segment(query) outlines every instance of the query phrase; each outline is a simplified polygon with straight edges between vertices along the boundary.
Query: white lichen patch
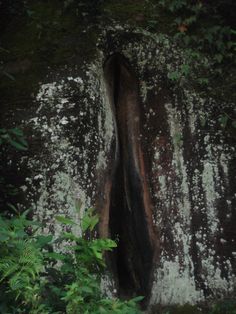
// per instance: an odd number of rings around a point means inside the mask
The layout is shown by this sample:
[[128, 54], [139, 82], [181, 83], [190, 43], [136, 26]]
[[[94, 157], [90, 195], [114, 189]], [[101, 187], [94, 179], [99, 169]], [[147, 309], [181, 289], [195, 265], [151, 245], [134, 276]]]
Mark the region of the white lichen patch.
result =
[[179, 261], [168, 261], [166, 258], [161, 268], [156, 271], [154, 285], [152, 291], [151, 304], [161, 304], [165, 305], [174, 304], [185, 304], [187, 303], [194, 304], [198, 302], [202, 299], [202, 295], [201, 291], [196, 291], [196, 288], [194, 280], [193, 269], [185, 268], [181, 268]]
[[[96, 171], [106, 168], [107, 152], [110, 148], [110, 144], [114, 134], [113, 119], [106, 93], [100, 58], [98, 63], [87, 65], [83, 72], [86, 79], [86, 85], [82, 78], [69, 76], [50, 83], [42, 84], [36, 97], [37, 108], [35, 116], [31, 118], [29, 122], [32, 128], [32, 133], [37, 132], [37, 135], [43, 142], [39, 152], [28, 160], [28, 166], [33, 175], [27, 179], [27, 186], [23, 189], [29, 188], [29, 198], [34, 194], [37, 199], [32, 205], [34, 208], [35, 218], [42, 223], [43, 232], [52, 232], [57, 237], [63, 228], [55, 219], [55, 215], [65, 215], [73, 218], [78, 224], [76, 233], [80, 234], [79, 225], [80, 218], [86, 208], [94, 205], [94, 198], [96, 194]], [[77, 199], [82, 202], [81, 212], [77, 213], [75, 209]]]
[[[153, 164], [153, 169], [159, 172], [158, 178], [159, 188], [156, 196], [161, 202], [168, 212], [168, 221], [172, 227], [170, 231], [173, 242], [172, 252], [167, 253], [163, 250], [161, 256], [160, 263], [161, 267], [156, 270], [155, 280], [153, 285], [151, 303], [174, 304], [195, 303], [200, 300], [202, 293], [196, 289], [194, 277], [194, 268], [192, 259], [190, 254], [191, 246], [191, 234], [190, 230], [191, 224], [191, 206], [187, 167], [184, 159], [183, 136], [183, 121], [179, 112], [172, 104], [168, 103], [165, 106], [168, 121], [170, 142], [172, 146], [172, 158], [168, 161], [169, 165], [162, 165], [162, 160], [166, 160], [162, 155], [167, 153], [156, 147]], [[156, 223], [160, 227], [160, 217], [158, 217]], [[165, 211], [161, 214], [165, 216]], [[166, 228], [163, 225], [163, 230]], [[169, 169], [167, 173], [166, 169]]]
[[[211, 297], [224, 296], [233, 292], [235, 285], [235, 277], [233, 272], [232, 259], [222, 256], [222, 252], [217, 250], [216, 240], [224, 230], [219, 219], [219, 201], [226, 197], [229, 173], [228, 166], [234, 155], [234, 148], [224, 143], [221, 129], [213, 133], [204, 131], [206, 123], [214, 128], [216, 123], [211, 117], [211, 109], [204, 113], [205, 122], [201, 121], [205, 101], [198, 96], [185, 91], [185, 105], [181, 108], [174, 97], [172, 103], [166, 103], [165, 108], [167, 116], [168, 130], [159, 130], [153, 149], [152, 179], [157, 191], [154, 197], [156, 201], [155, 223], [161, 231], [161, 252], [160, 263], [156, 270], [152, 291], [151, 304], [159, 303], [164, 304], [175, 304], [194, 303], [204, 300], [204, 291], [199, 290], [194, 273], [194, 262], [198, 261], [201, 265], [201, 284], [211, 291]], [[229, 200], [225, 199], [223, 210], [230, 213], [232, 209]], [[195, 252], [197, 256], [193, 261], [192, 250], [193, 241], [197, 242]], [[167, 238], [171, 243], [171, 249], [165, 250]], [[202, 218], [196, 223], [193, 219], [197, 214]], [[226, 240], [219, 239], [221, 245], [228, 245]], [[227, 277], [223, 276], [222, 269], [227, 273]], [[192, 234], [193, 226], [196, 231]], [[168, 147], [170, 143], [172, 148]]]

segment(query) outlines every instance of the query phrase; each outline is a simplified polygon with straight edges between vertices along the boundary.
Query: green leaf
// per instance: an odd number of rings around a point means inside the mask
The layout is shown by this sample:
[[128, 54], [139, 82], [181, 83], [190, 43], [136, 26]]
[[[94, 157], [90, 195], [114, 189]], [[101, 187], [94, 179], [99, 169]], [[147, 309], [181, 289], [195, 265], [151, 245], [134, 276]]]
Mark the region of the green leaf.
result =
[[73, 241], [79, 241], [81, 238], [78, 237], [71, 232], [65, 232], [62, 234], [62, 238], [65, 239], [67, 239]]
[[184, 75], [188, 75], [190, 71], [190, 66], [187, 64], [183, 64], [181, 67], [181, 71]]
[[9, 239], [9, 235], [6, 233], [0, 232], [0, 242], [4, 242]]
[[81, 225], [83, 233], [84, 232], [89, 229], [91, 231], [92, 231], [98, 222], [99, 220], [98, 215], [91, 216], [87, 215], [83, 217]]
[[17, 141], [23, 145], [27, 148], [28, 147], [28, 143], [26, 141], [23, 137], [19, 137], [18, 136]]
[[9, 129], [11, 130], [9, 131], [17, 136], [23, 136], [23, 131], [21, 129], [17, 128], [11, 128], [13, 129]]
[[37, 244], [41, 247], [42, 247], [51, 242], [53, 238], [53, 236], [51, 235], [40, 235], [38, 236], [37, 237]]
[[44, 253], [44, 255], [47, 259], [48, 258], [56, 260], [61, 260], [61, 261], [66, 259], [66, 256], [61, 253], [51, 252], [48, 252]]
[[23, 150], [23, 151], [27, 150], [27, 147], [24, 145], [16, 141], [11, 138], [8, 139], [8, 140], [10, 144], [18, 150]]
[[136, 297], [131, 299], [130, 301], [135, 302], [135, 303], [138, 302], [142, 301], [144, 298], [144, 296], [138, 296]]
[[102, 253], [95, 248], [93, 247], [92, 249], [94, 254], [97, 259], [102, 260], [103, 258]]
[[75, 223], [72, 219], [62, 216], [56, 216], [55, 218], [57, 221], [66, 225], [77, 225], [77, 223]]

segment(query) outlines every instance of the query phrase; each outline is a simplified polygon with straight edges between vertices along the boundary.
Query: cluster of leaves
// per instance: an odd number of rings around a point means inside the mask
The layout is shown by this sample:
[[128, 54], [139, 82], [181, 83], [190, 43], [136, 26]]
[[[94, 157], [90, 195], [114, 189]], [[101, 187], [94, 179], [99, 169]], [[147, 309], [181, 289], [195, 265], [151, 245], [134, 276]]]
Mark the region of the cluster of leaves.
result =
[[[32, 233], [31, 237], [28, 232], [32, 231], [36, 225], [26, 219], [27, 211], [21, 215], [17, 215], [11, 218], [7, 218], [3, 216], [0, 217], [0, 249], [1, 253], [0, 262], [0, 272], [1, 276], [0, 285], [2, 292], [0, 296], [0, 313], [21, 313], [22, 307], [26, 310], [32, 309], [31, 313], [40, 313], [41, 307], [38, 292], [40, 288], [39, 272], [43, 269], [43, 257], [40, 245], [40, 238], [37, 239]], [[35, 307], [37, 307], [36, 312]]]
[[162, 0], [158, 2], [173, 18], [172, 26], [176, 33], [176, 37], [181, 38], [186, 45], [190, 45], [199, 51], [206, 51], [211, 54], [215, 62], [216, 63], [220, 63], [228, 59], [232, 60], [236, 49], [236, 43], [233, 38], [236, 32], [231, 21], [224, 16], [224, 13], [228, 15], [235, 7], [235, 3], [232, 1], [225, 1], [224, 3], [220, 0], [211, 2], [179, 0]]
[[0, 128], [0, 145], [7, 144], [11, 145], [14, 148], [18, 150], [27, 150], [28, 146], [23, 134], [22, 130], [18, 128], [4, 129], [6, 128]]
[[[78, 236], [73, 232], [63, 232], [58, 240], [63, 244], [64, 252], [54, 252], [52, 244], [53, 236], [38, 235], [39, 225], [27, 219], [27, 212], [8, 218], [0, 216], [0, 249], [1, 253], [0, 260], [0, 273], [1, 277], [0, 288], [2, 292], [0, 298], [0, 312], [4, 313], [57, 314], [61, 313], [76, 314], [86, 313], [91, 314], [109, 313], [126, 314], [135, 314], [140, 313], [136, 304], [141, 298], [133, 299], [129, 301], [122, 301], [118, 299], [109, 299], [102, 295], [100, 284], [101, 275], [105, 267], [104, 258], [104, 252], [111, 250], [116, 246], [115, 242], [109, 239], [92, 239], [91, 234], [99, 218], [89, 208], [83, 218], [80, 226], [84, 236]], [[71, 229], [77, 224], [69, 218], [60, 216], [56, 220]]]
[[180, 0], [149, 0], [149, 3], [153, 5], [153, 17], [150, 21], [150, 26], [153, 31], [167, 33], [176, 39], [177, 44], [185, 49], [185, 64], [179, 69], [169, 74], [171, 80], [176, 81], [182, 78], [190, 78], [195, 87], [202, 89], [215, 96], [225, 98], [226, 93], [229, 99], [235, 100], [235, 58], [236, 44], [235, 37], [236, 33], [235, 24], [235, 19], [232, 12], [235, 12], [236, 6], [236, 2], [231, 0], [221, 1], [223, 0], [208, 1], [194, 0], [196, 1]]

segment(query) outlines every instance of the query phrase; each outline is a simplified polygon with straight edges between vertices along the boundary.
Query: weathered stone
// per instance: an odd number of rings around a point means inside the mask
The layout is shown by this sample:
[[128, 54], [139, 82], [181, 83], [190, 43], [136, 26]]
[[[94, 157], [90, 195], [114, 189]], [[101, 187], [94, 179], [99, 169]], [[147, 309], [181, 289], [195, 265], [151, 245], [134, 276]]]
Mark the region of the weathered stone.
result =
[[[55, 216], [62, 213], [80, 219], [74, 211], [75, 203], [79, 199], [83, 202], [82, 213], [86, 207], [95, 206], [101, 216], [99, 232], [103, 236], [115, 235], [114, 218], [110, 216], [116, 163], [117, 131], [121, 137], [129, 136], [122, 144], [122, 153], [133, 157], [124, 159], [139, 165], [131, 164], [143, 181], [137, 191], [142, 200], [145, 193], [151, 198], [142, 206], [143, 224], [134, 223], [133, 230], [138, 233], [138, 228], [145, 225], [149, 230], [145, 235], [151, 243], [156, 241], [158, 256], [149, 260], [150, 273], [147, 280], [147, 304], [180, 304], [201, 302], [208, 298], [215, 299], [234, 295], [236, 285], [236, 236], [234, 226], [236, 222], [235, 205], [235, 151], [234, 140], [220, 124], [219, 117], [223, 111], [233, 113], [234, 108], [232, 104], [220, 104], [214, 99], [203, 98], [192, 88], [192, 84], [183, 77], [174, 83], [169, 77], [173, 71], [179, 71], [185, 62], [185, 55], [170, 38], [151, 34], [141, 29], [124, 27], [118, 25], [100, 33], [96, 39], [96, 47], [92, 61], [71, 65], [62, 65], [56, 70], [47, 69], [43, 82], [38, 82], [38, 88], [29, 106], [21, 106], [18, 112], [14, 106], [3, 107], [7, 125], [21, 124], [30, 136], [29, 140], [30, 148], [28, 156], [23, 156], [16, 167], [28, 169], [25, 182], [21, 187], [26, 198], [25, 204], [29, 204], [34, 210], [34, 218], [42, 222], [44, 232], [53, 232], [56, 237], [61, 227], [55, 222]], [[117, 128], [111, 89], [108, 85], [111, 74], [107, 74], [105, 63], [113, 53], [118, 53], [126, 59], [133, 70], [136, 98], [129, 103], [124, 95], [127, 91], [125, 84], [120, 93], [121, 111]], [[119, 290], [116, 271], [113, 279], [103, 281], [107, 291]], [[122, 246], [124, 250], [131, 252], [134, 245], [132, 237], [124, 236]], [[145, 254], [145, 250], [140, 243], [136, 242], [136, 251], [140, 249], [141, 254]], [[131, 206], [132, 213], [131, 217], [137, 218], [136, 208]], [[126, 108], [125, 103], [131, 107], [135, 101], [134, 108]], [[140, 159], [145, 170], [141, 172]], [[119, 217], [120, 224], [126, 218]], [[132, 89], [129, 81], [127, 90]], [[123, 192], [127, 191], [128, 187], [123, 187]], [[137, 117], [138, 127], [134, 126]], [[141, 273], [140, 268], [134, 277]], [[22, 86], [22, 95], [26, 94]], [[140, 291], [134, 288], [135, 294]], [[125, 174], [129, 172], [128, 165]], [[115, 256], [112, 263], [116, 263]]]

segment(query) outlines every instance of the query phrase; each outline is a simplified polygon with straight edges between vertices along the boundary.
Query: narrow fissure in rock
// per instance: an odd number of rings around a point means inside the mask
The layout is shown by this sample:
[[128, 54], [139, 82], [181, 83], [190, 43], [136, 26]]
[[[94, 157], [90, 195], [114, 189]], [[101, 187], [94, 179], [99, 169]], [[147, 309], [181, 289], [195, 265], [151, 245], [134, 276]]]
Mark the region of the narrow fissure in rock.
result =
[[138, 89], [138, 84], [134, 73], [125, 58], [118, 54], [115, 54], [106, 61], [104, 68], [104, 72], [113, 113], [116, 133], [116, 157], [114, 162], [109, 194], [109, 203], [105, 212], [109, 212], [109, 222], [108, 227], [110, 236], [114, 239], [118, 241], [118, 247], [109, 257], [112, 266], [112, 270], [118, 283], [119, 291], [119, 295], [125, 298], [132, 297], [136, 295], [144, 295], [147, 301], [149, 296], [151, 287], [151, 277], [154, 260], [158, 250], [159, 244], [157, 235], [152, 223], [152, 210], [145, 170], [144, 159], [141, 146], [140, 135], [140, 119]]

